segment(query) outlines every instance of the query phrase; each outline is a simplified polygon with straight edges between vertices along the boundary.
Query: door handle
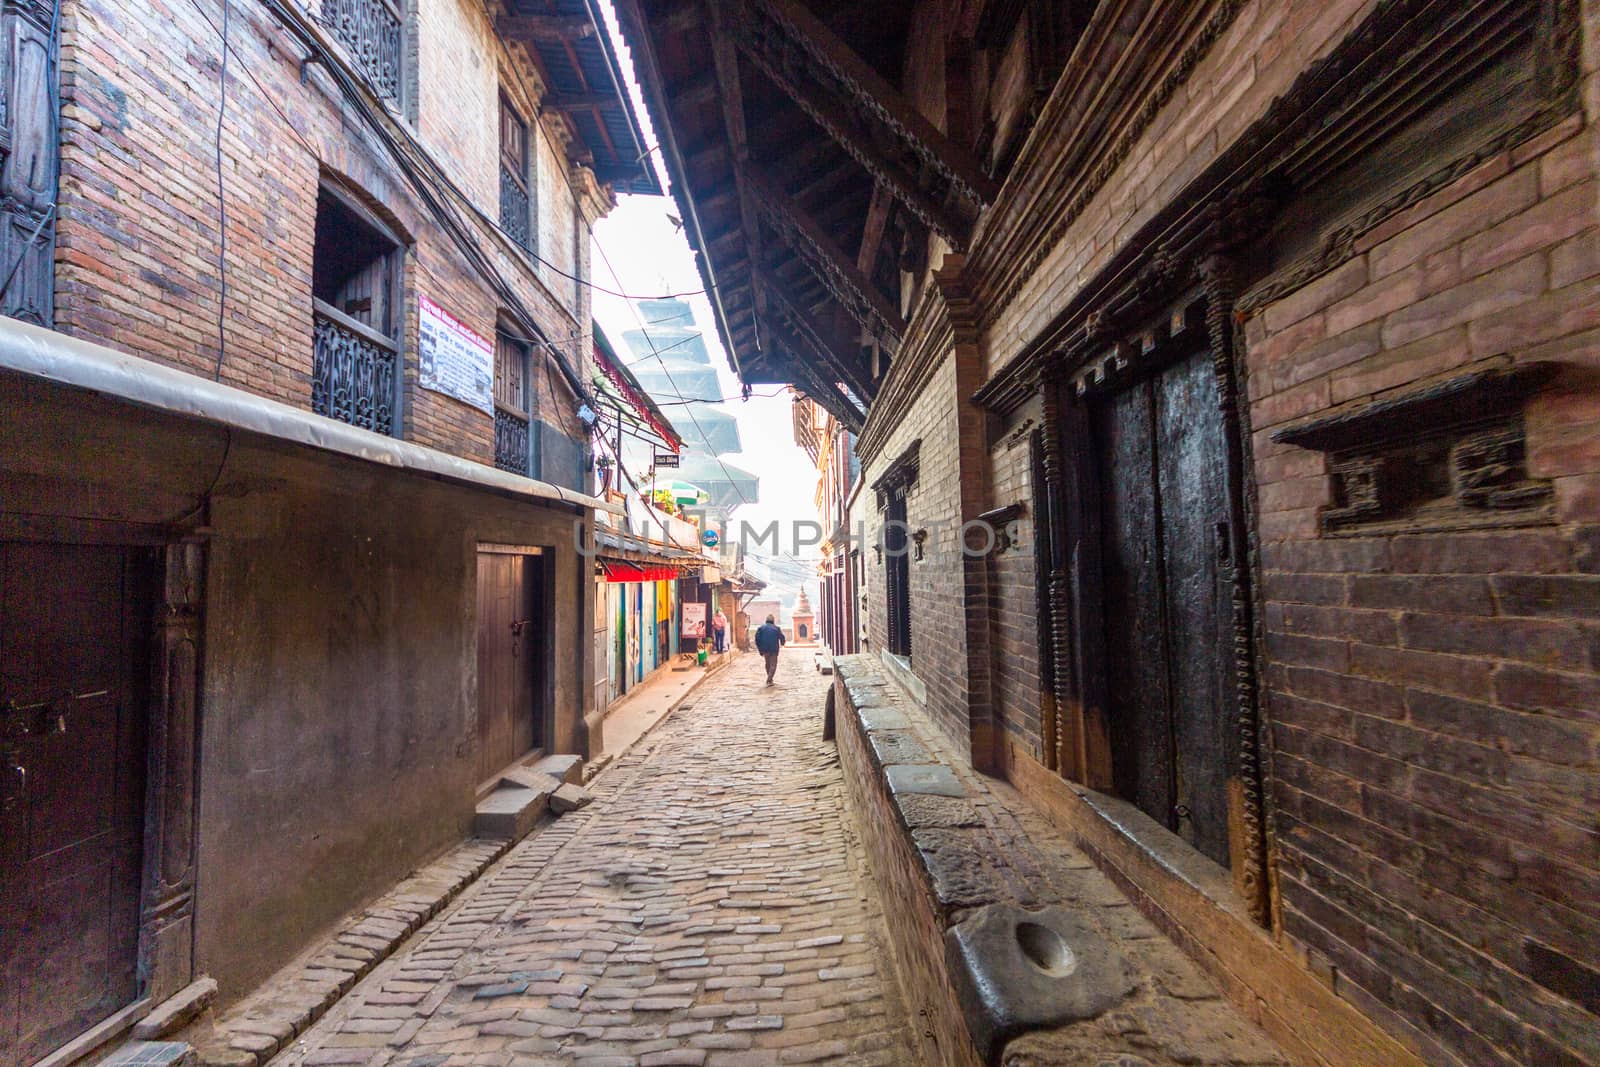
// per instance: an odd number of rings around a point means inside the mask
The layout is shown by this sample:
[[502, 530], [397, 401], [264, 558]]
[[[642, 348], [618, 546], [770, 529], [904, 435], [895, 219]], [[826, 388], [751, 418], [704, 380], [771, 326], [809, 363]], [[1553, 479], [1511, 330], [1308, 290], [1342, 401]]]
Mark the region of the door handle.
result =
[[1215, 528], [1218, 560], [1221, 564], [1231, 566], [1233, 562], [1232, 527], [1231, 523], [1225, 521], [1215, 523]]

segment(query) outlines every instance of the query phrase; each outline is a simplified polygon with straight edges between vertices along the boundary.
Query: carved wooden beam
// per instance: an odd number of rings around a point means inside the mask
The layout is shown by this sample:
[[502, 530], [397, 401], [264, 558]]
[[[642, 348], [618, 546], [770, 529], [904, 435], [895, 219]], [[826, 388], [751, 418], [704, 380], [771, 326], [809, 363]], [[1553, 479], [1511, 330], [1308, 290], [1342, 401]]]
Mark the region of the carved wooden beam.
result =
[[746, 174], [747, 182], [756, 194], [756, 206], [770, 226], [855, 320], [888, 347], [895, 347], [905, 331], [905, 324], [898, 311], [872, 284], [818, 223], [770, 181], [751, 168]]
[[924, 164], [943, 175], [966, 200], [981, 208], [992, 204], [999, 190], [967, 150], [947, 139], [921, 112], [798, 0], [757, 0], [815, 61], [838, 81], [849, 95], [867, 109], [912, 150]]
[[696, 105], [710, 100], [719, 93], [718, 79], [715, 70], [706, 70], [682, 86], [670, 96], [670, 105], [675, 108]]
[[619, 99], [615, 94], [599, 92], [581, 92], [568, 94], [547, 94], [542, 101], [542, 107], [549, 109], [568, 111], [603, 106]]
[[877, 146], [871, 132], [846, 111], [842, 105], [811, 83], [792, 76], [784, 59], [768, 52], [759, 40], [741, 33], [740, 44], [744, 51], [772, 82], [877, 180], [888, 184], [911, 211], [958, 249], [965, 249], [970, 235], [971, 223], [965, 216], [925, 189], [916, 175]]
[[[787, 362], [791, 384], [845, 425], [851, 432], [859, 434], [865, 425], [865, 414], [835, 385], [793, 352], [789, 352]], [[780, 378], [784, 376], [781, 369], [774, 367], [773, 378]]]
[[[708, 0], [708, 10], [711, 18], [712, 70], [722, 108], [725, 127], [731, 152], [735, 192], [738, 200], [747, 256], [752, 265], [760, 262], [757, 243], [759, 233], [756, 210], [745, 175], [749, 154], [741, 75], [736, 51], [725, 31], [726, 13], [723, 0]], [[748, 278], [755, 309], [756, 343], [758, 350], [766, 347], [763, 317], [767, 302], [759, 270], [752, 270]]]
[[687, 170], [698, 170], [711, 164], [728, 158], [728, 149], [726, 144], [719, 141], [708, 144], [684, 147], [683, 155], [684, 165]]
[[875, 182], [863, 229], [863, 236], [857, 258], [857, 266], [864, 276], [871, 278], [874, 273], [877, 257], [894, 200], [892, 191], [884, 182]]
[[772, 299], [771, 309], [778, 321], [774, 331], [781, 338], [785, 333], [801, 341], [801, 352], [809, 351], [828, 369], [832, 376], [848, 385], [864, 403], [870, 403], [874, 392], [870, 371], [858, 357], [843, 349], [835, 340], [824, 335], [814, 316], [803, 310], [779, 287], [773, 286], [769, 294]]
[[531, 14], [502, 16], [496, 20], [496, 30], [501, 36], [534, 41], [566, 41], [583, 39], [595, 34], [595, 26], [587, 16], [570, 16]]

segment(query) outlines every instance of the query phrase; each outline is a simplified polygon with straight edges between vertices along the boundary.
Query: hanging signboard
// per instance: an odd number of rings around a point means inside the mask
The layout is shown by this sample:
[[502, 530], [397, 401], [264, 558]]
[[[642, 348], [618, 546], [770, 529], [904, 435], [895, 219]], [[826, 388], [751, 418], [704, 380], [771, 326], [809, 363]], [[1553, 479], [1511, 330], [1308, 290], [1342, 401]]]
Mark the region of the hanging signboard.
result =
[[494, 350], [492, 343], [467, 327], [452, 315], [422, 295], [419, 299], [419, 383], [423, 388], [450, 396], [492, 415], [494, 408], [493, 392]]
[[658, 469], [671, 468], [675, 469], [680, 467], [680, 457], [678, 453], [666, 452], [656, 452], [654, 458], [654, 464]]
[[681, 604], [682, 614], [682, 636], [696, 638], [704, 638], [707, 633], [707, 605], [702, 602], [685, 601]]

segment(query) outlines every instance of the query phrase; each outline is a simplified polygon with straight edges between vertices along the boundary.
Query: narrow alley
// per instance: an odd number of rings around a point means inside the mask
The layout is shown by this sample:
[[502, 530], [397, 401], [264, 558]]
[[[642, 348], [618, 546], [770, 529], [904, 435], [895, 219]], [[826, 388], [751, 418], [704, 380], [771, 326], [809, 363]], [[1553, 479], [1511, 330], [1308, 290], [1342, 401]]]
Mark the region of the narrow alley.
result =
[[0, 1067], [476, 1067], [838, 1064], [968, 1067], [1600, 1067], [1600, 0], [0, 0]]
[[815, 673], [808, 651], [785, 654], [777, 687], [761, 688], [761, 659], [747, 655], [704, 684], [686, 704], [591, 784], [597, 801], [534, 834], [274, 1061], [274, 1066], [498, 1064], [909, 1063], [906, 1016], [883, 960], [881, 912], [862, 864], [867, 860], [844, 804], [842, 779], [833, 745], [822, 741], [819, 712], [828, 680]]

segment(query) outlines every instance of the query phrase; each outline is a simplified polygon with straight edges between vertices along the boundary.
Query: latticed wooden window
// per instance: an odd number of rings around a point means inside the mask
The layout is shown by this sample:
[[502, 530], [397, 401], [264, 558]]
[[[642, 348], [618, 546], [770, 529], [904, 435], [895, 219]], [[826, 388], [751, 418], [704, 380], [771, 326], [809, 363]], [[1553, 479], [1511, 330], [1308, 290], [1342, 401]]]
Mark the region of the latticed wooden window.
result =
[[531, 173], [532, 143], [529, 126], [506, 99], [502, 97], [500, 111], [500, 221], [502, 229], [518, 244], [531, 251], [533, 244]]
[[496, 466], [514, 473], [528, 475], [530, 468], [529, 414], [532, 408], [531, 358], [529, 345], [503, 331], [497, 331], [496, 342], [494, 392], [495, 396]]
[[401, 100], [403, 84], [403, 59], [404, 21], [398, 0], [322, 0], [323, 20], [347, 50], [355, 63], [360, 67], [374, 91], [380, 96], [397, 103]]

